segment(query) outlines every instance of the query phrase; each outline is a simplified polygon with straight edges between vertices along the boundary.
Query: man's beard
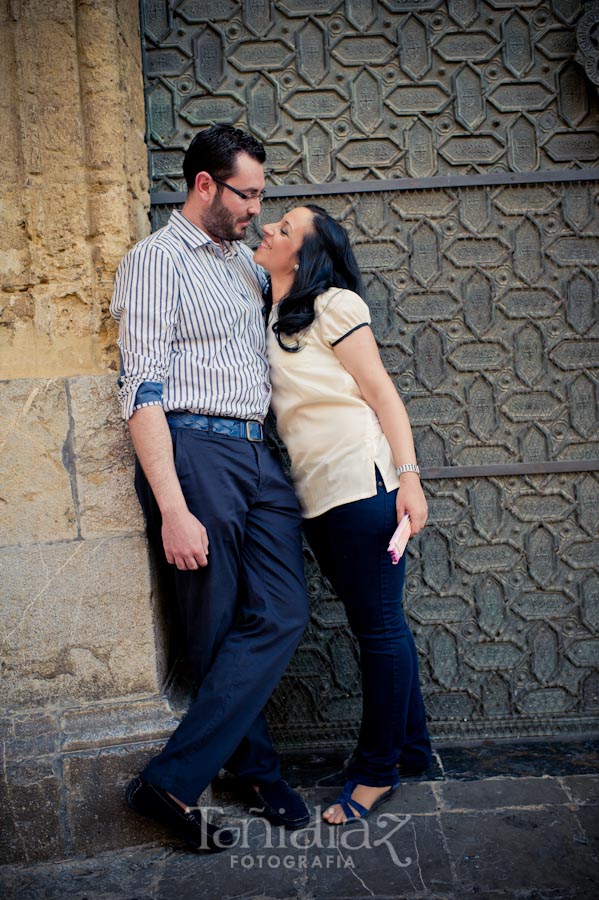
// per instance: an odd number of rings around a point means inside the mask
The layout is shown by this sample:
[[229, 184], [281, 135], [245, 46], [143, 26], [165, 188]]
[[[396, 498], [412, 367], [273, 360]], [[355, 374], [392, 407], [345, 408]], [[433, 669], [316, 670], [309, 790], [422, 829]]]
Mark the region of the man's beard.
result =
[[247, 225], [240, 225], [239, 222], [248, 222], [253, 217], [249, 214], [242, 218], [235, 218], [231, 212], [222, 202], [218, 193], [214, 199], [211, 206], [204, 215], [203, 220], [204, 229], [214, 238], [230, 241], [242, 239], [245, 236]]

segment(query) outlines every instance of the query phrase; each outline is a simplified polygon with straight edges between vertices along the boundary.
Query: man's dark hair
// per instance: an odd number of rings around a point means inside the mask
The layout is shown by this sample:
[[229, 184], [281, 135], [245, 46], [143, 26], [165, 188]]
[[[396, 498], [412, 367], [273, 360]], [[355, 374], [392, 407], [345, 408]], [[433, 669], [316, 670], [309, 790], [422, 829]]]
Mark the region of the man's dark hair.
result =
[[197, 172], [204, 171], [215, 177], [225, 180], [234, 174], [236, 166], [236, 159], [239, 153], [245, 153], [260, 163], [264, 163], [266, 156], [262, 143], [248, 133], [228, 125], [215, 125], [198, 133], [191, 142], [185, 154], [183, 165], [183, 171], [188, 189], [193, 189]]
[[[277, 320], [272, 326], [279, 345], [290, 353], [302, 349], [299, 341], [289, 342], [283, 340], [283, 336], [292, 336], [308, 327], [315, 320], [314, 303], [317, 297], [332, 287], [349, 289], [363, 296], [364, 290], [359, 268], [346, 230], [329, 215], [323, 208], [313, 204], [306, 204], [306, 208], [313, 213], [313, 230], [307, 234], [298, 254], [299, 265], [289, 294], [280, 301]], [[266, 296], [266, 310], [268, 314], [272, 305], [272, 296], [269, 285]]]

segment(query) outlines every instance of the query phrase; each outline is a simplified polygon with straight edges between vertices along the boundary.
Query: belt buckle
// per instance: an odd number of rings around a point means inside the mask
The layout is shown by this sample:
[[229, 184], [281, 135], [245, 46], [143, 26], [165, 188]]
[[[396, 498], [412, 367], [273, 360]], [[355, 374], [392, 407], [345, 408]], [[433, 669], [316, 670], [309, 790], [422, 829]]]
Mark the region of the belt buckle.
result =
[[[263, 440], [263, 428], [261, 423], [254, 421], [250, 421], [246, 420], [245, 424], [246, 436], [247, 440], [253, 442], [259, 442]], [[252, 437], [251, 430], [252, 426], [258, 426], [259, 432], [259, 436], [256, 438]]]

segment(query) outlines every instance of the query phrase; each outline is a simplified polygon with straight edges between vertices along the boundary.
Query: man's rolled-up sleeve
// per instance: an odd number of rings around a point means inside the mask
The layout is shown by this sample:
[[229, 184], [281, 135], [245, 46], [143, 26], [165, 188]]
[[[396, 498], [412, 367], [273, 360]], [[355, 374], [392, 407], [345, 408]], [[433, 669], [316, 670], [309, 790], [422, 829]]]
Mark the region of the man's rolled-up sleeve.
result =
[[179, 288], [176, 270], [171, 258], [160, 248], [142, 241], [123, 260], [117, 272], [110, 311], [119, 324], [119, 345], [121, 356], [121, 369], [119, 397], [123, 419], [128, 420], [138, 408], [162, 404], [162, 387], [168, 373], [179, 303]]

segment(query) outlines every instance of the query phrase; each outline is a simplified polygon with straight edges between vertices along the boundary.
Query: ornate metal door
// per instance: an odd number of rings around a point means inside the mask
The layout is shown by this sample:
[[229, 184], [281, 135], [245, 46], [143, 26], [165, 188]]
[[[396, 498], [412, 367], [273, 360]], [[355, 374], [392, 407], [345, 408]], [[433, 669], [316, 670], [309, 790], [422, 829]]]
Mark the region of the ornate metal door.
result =
[[[270, 190], [262, 214], [267, 222], [289, 207], [315, 196], [349, 229], [366, 279], [374, 329], [387, 367], [409, 409], [430, 504], [430, 523], [422, 537], [411, 542], [405, 600], [420, 654], [422, 678], [433, 735], [438, 738], [554, 734], [595, 728], [599, 706], [599, 311], [598, 307], [599, 219], [598, 5], [566, 0], [525, 0], [517, 5], [499, 0], [219, 0], [141, 0], [154, 227], [159, 227], [183, 198], [182, 151], [197, 129], [217, 121], [246, 126], [267, 143]], [[360, 709], [358, 658], [340, 606], [310, 561], [311, 626], [269, 708], [274, 731], [283, 747], [336, 747], [354, 740]]]

